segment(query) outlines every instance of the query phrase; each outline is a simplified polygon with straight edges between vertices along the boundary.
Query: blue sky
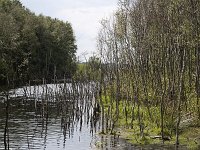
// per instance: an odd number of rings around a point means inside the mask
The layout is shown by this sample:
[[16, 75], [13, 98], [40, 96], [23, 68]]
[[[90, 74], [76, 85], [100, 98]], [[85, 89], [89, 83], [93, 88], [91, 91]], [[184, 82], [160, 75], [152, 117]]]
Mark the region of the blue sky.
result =
[[85, 57], [87, 58], [92, 55], [96, 50], [96, 39], [98, 31], [100, 27], [100, 23], [99, 23], [103, 18], [108, 17], [117, 9], [117, 4], [118, 0], [20, 0], [24, 6], [25, 6], [37, 14], [42, 14], [46, 16], [51, 16], [51, 17], [60, 19], [64, 21], [68, 21], [71, 23], [74, 30], [78, 47], [77, 54], [80, 60], [84, 61]]

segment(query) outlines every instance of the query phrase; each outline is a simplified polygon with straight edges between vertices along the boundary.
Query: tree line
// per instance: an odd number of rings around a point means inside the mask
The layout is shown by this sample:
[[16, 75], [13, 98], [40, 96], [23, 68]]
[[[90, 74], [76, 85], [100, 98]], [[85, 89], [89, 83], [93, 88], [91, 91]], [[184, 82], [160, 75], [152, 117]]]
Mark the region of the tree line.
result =
[[[101, 60], [101, 95], [100, 102], [106, 122], [103, 126], [112, 130], [115, 125], [119, 123], [119, 118], [125, 118], [127, 126], [133, 128], [135, 121], [139, 128], [140, 137], [143, 137], [146, 129], [155, 126], [160, 129], [160, 134], [163, 140], [166, 135], [176, 136], [176, 144], [179, 144], [180, 126], [184, 119], [187, 120], [188, 115], [192, 118], [200, 118], [200, 27], [200, 0], [120, 0], [118, 10], [114, 15], [107, 19], [103, 19], [101, 23], [102, 25], [98, 38], [98, 44], [99, 56]], [[122, 117], [120, 112], [123, 113]]]
[[54, 78], [64, 78], [62, 77], [70, 78], [74, 73], [76, 69], [75, 56], [76, 51], [77, 47], [75, 43], [75, 39], [72, 27], [70, 23], [62, 21], [41, 15], [38, 16], [25, 7], [17, 0], [0, 0], [0, 85], [17, 84], [23, 84], [30, 80], [36, 80], [44, 78], [50, 82]]

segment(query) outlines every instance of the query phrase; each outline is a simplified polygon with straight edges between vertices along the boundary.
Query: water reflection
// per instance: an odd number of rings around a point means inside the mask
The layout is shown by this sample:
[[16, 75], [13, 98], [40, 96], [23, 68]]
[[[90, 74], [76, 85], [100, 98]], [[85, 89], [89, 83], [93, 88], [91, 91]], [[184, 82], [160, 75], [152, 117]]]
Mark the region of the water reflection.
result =
[[[95, 98], [94, 91], [95, 86], [92, 84], [84, 84], [77, 85], [69, 84], [65, 85], [61, 84], [59, 85], [47, 85], [27, 87], [14, 90], [10, 90], [9, 99], [10, 104], [9, 107], [8, 131], [9, 147], [12, 149], [46, 149], [50, 150], [61, 149], [91, 149], [91, 142], [95, 132], [93, 130], [94, 125], [91, 121], [95, 104], [94, 98]], [[5, 103], [6, 99], [2, 98], [0, 105], [0, 149], [4, 148], [4, 128], [6, 119], [5, 110]]]
[[[16, 149], [25, 150], [30, 149], [45, 150], [88, 150], [92, 149], [109, 150], [111, 149], [116, 150], [129, 150], [133, 149], [137, 150], [150, 149], [174, 149], [174, 147], [168, 147], [156, 145], [144, 147], [136, 146], [126, 143], [126, 141], [117, 137], [111, 136], [101, 136], [97, 134], [101, 129], [100, 122], [101, 118], [99, 113], [97, 113], [99, 108], [98, 104], [95, 99], [96, 99], [98, 92], [98, 86], [93, 83], [87, 84], [76, 83], [72, 84], [68, 84], [46, 85], [25, 87], [10, 91], [9, 96], [9, 107], [8, 130], [7, 137], [10, 149]], [[4, 149], [4, 136], [6, 117], [6, 98], [1, 96], [0, 107], [0, 149]]]

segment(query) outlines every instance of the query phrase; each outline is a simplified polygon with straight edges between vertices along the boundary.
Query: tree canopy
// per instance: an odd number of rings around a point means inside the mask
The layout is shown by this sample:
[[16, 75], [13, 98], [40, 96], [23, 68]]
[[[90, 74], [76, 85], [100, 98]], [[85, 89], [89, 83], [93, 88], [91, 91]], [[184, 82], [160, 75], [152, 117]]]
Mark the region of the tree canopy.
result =
[[74, 35], [73, 30], [69, 22], [65, 22], [55, 19], [41, 15], [38, 16], [26, 8], [17, 0], [0, 0], [0, 83], [3, 84], [16, 81], [24, 82], [30, 80], [45, 78], [50, 81], [55, 76], [58, 78], [71, 77], [75, 71], [76, 67], [75, 62], [75, 55], [77, 47], [75, 43], [75, 39]]

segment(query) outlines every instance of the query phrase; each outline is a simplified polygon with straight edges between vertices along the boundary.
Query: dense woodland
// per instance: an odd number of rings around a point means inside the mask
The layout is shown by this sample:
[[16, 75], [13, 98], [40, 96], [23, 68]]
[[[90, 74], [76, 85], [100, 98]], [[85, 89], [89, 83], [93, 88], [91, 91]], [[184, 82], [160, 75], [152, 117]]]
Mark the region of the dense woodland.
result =
[[75, 61], [75, 57], [76, 49], [74, 33], [70, 23], [62, 21], [41, 15], [38, 16], [26, 8], [17, 0], [0, 0], [0, 85], [11, 84], [24, 84], [30, 80], [40, 80], [43, 78], [47, 79], [51, 83], [52, 79], [59, 78], [64, 78], [64, 76], [67, 78], [71, 77], [74, 73], [76, 68]]
[[[99, 56], [101, 60], [101, 95], [100, 102], [102, 109], [102, 114], [104, 119], [102, 133], [111, 130], [116, 126], [125, 125], [126, 128], [131, 128], [134, 130], [133, 135], [138, 135], [136, 142], [138, 137], [144, 138], [155, 134], [160, 135], [163, 141], [173, 138], [177, 145], [180, 143], [179, 136], [185, 131], [193, 133], [190, 127], [199, 127], [200, 109], [200, 8], [200, 0], [121, 0], [119, 3], [119, 9], [112, 17], [102, 20], [102, 27], [99, 33], [98, 42]], [[188, 145], [190, 137], [184, 141]], [[194, 130], [195, 133], [199, 134], [199, 131]]]

